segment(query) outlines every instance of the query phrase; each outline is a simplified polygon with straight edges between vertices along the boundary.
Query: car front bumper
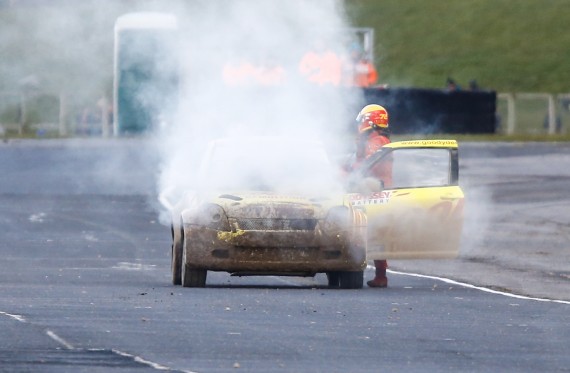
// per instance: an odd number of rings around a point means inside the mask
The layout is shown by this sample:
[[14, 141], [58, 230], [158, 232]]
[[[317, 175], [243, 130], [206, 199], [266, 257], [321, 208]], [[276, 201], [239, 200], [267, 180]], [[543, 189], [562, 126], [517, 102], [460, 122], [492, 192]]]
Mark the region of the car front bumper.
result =
[[184, 249], [186, 253], [186, 266], [191, 269], [203, 269], [236, 273], [246, 272], [250, 274], [260, 273], [293, 274], [304, 274], [308, 275], [321, 272], [340, 271], [360, 271], [366, 267], [366, 249], [355, 240], [353, 232], [349, 232], [326, 235], [319, 230], [309, 231], [247, 231], [239, 230], [232, 232], [219, 231], [214, 229], [193, 225], [185, 225], [184, 230]]

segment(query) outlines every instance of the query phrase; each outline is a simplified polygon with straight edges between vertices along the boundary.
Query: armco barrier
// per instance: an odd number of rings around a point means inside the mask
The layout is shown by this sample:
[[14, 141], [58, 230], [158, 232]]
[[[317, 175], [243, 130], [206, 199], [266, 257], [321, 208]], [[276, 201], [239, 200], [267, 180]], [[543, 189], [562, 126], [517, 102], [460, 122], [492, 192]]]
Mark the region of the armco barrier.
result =
[[376, 103], [384, 106], [389, 110], [393, 134], [434, 134], [439, 133], [472, 134], [495, 133], [496, 121], [496, 91], [454, 91], [450, 92], [443, 90], [408, 88], [370, 88], [363, 91], [367, 103]]

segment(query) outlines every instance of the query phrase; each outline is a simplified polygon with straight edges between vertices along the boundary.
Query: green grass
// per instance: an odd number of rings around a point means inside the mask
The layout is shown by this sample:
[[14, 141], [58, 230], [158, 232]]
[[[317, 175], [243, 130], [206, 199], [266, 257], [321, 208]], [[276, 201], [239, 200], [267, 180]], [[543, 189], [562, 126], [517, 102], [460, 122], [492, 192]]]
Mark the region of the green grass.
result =
[[570, 34], [568, 30], [570, 11], [570, 0], [352, 0], [347, 1], [348, 13], [356, 25], [373, 27], [375, 31], [375, 47], [376, 61], [381, 81], [396, 86], [408, 86], [442, 88], [447, 77], [452, 77], [465, 87], [471, 79], [476, 79], [481, 86], [501, 92], [537, 92], [564, 93], [570, 91]]
[[[374, 27], [376, 60], [381, 81], [394, 86], [411, 86], [433, 88], [442, 88], [450, 75], [465, 87], [471, 79], [477, 79], [481, 86], [501, 92], [538, 92], [561, 93], [570, 92], [570, 34], [567, 30], [570, 18], [570, 0], [344, 0], [349, 21], [355, 26]], [[8, 90], [18, 83], [15, 77], [22, 77], [33, 72], [41, 78], [43, 85], [52, 88], [64, 86], [76, 88], [78, 81], [87, 88], [74, 94], [80, 95], [110, 89], [111, 81], [113, 26], [116, 17], [130, 11], [150, 9], [143, 0], [110, 1], [83, 0], [73, 7], [66, 6], [65, 18], [54, 1], [41, 6], [0, 7], [0, 90]], [[165, 0], [154, 4], [156, 8], [169, 9], [176, 1]], [[66, 33], [69, 28], [75, 30], [72, 34]], [[62, 66], [66, 67], [63, 72], [57, 70]]]

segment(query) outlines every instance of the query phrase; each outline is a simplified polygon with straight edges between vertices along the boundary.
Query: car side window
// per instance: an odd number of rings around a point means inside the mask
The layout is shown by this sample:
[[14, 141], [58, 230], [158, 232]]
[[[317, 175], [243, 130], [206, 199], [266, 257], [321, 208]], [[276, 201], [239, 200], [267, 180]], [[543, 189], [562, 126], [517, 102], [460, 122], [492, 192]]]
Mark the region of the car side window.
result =
[[390, 151], [371, 165], [368, 169], [365, 176], [380, 178], [383, 182], [386, 189], [397, 188], [411, 188], [444, 186], [451, 185], [451, 157], [449, 149], [433, 148], [399, 148]]

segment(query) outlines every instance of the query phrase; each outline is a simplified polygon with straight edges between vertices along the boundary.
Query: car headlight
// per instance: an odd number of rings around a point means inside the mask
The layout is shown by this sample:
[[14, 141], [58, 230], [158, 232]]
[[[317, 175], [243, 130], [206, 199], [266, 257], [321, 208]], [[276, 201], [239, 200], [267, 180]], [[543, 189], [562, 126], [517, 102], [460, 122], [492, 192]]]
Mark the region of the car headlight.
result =
[[227, 216], [223, 208], [216, 204], [209, 203], [201, 205], [195, 209], [184, 211], [183, 216], [184, 223], [190, 225], [197, 225], [213, 229], [224, 231], [231, 231]]

